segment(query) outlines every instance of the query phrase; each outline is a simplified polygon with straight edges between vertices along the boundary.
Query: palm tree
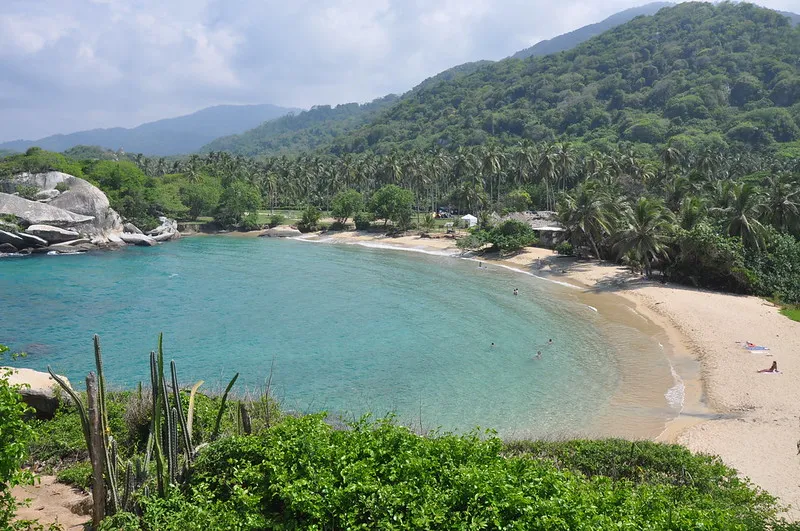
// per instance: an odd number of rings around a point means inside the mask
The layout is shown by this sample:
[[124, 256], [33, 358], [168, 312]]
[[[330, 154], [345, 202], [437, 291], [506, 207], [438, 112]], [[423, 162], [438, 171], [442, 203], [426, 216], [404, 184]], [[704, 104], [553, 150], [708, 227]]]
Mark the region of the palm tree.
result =
[[707, 209], [705, 202], [700, 197], [694, 196], [685, 196], [681, 202], [678, 214], [679, 225], [686, 230], [690, 230], [706, 217]]
[[721, 214], [726, 224], [727, 231], [730, 236], [738, 236], [746, 246], [750, 246], [759, 249], [763, 246], [765, 229], [759, 220], [763, 211], [763, 204], [756, 188], [752, 183], [733, 183], [729, 189], [729, 194], [726, 207], [718, 207], [712, 210]]
[[597, 258], [602, 258], [598, 245], [600, 239], [610, 232], [613, 221], [612, 208], [619, 208], [619, 205], [609, 205], [601, 185], [595, 181], [585, 181], [570, 193], [565, 193], [559, 203], [557, 218], [567, 229], [573, 238], [578, 237], [587, 240], [591, 246]]
[[674, 217], [671, 211], [667, 209], [661, 200], [641, 197], [632, 208], [627, 210], [624, 229], [618, 235], [618, 241], [615, 246], [618, 256], [628, 255], [644, 268], [645, 275], [649, 278], [652, 274], [652, 263], [663, 257], [667, 257], [667, 254], [674, 230]]
[[769, 176], [766, 181], [766, 195], [765, 210], [767, 221], [780, 231], [796, 233], [800, 230], [800, 183], [789, 173], [783, 172]]

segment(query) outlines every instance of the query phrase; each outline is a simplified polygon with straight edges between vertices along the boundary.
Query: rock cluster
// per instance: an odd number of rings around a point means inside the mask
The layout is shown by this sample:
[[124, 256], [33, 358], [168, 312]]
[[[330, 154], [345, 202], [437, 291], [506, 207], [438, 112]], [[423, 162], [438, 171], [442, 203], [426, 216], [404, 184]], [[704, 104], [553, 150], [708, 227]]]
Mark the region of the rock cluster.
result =
[[[8, 374], [8, 383], [13, 386], [20, 386], [19, 391], [23, 401], [35, 410], [38, 418], [52, 418], [61, 400], [63, 399], [60, 388], [53, 378], [47, 373], [24, 368], [0, 367], [0, 374]], [[58, 376], [68, 384], [70, 382], [63, 376]]]
[[[158, 242], [180, 238], [176, 222], [162, 217], [160, 226], [146, 235], [131, 223], [124, 223], [119, 214], [111, 208], [107, 197], [101, 190], [85, 180], [60, 172], [24, 173], [0, 181], [0, 253], [74, 253], [100, 248], [113, 248], [128, 244], [141, 245], [154, 245]], [[38, 188], [34, 201], [24, 198], [15, 193], [18, 186]]]
[[295, 237], [303, 235], [297, 228], [290, 226], [283, 225], [285, 226], [277, 226], [266, 230], [259, 235], [259, 237], [265, 237], [288, 238]]

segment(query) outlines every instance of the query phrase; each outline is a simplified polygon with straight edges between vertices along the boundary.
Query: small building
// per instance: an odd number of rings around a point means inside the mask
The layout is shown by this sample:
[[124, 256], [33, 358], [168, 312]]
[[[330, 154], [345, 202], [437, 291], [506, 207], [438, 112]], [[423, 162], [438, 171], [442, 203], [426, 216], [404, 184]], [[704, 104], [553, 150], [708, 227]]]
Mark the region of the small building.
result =
[[464, 216], [460, 219], [464, 220], [469, 228], [473, 227], [478, 224], [478, 218], [470, 214], [468, 214]]

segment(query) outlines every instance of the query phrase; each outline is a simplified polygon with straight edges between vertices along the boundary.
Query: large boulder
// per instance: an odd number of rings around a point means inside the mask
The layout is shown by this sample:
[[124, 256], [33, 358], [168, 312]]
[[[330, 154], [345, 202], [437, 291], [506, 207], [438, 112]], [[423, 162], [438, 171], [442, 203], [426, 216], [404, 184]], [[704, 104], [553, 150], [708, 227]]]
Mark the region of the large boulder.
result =
[[129, 222], [124, 224], [123, 228], [124, 232], [134, 234], [143, 234], [143, 232], [137, 227], [132, 223]]
[[126, 243], [130, 244], [142, 246], [153, 246], [157, 244], [156, 240], [149, 236], [142, 234], [123, 233], [118, 236]]
[[[10, 371], [8, 378], [9, 384], [23, 386], [19, 391], [24, 402], [36, 410], [37, 418], [53, 418], [60, 401], [60, 388], [53, 378], [47, 373], [24, 368], [18, 368], [0, 367], [0, 374], [5, 374]], [[64, 376], [59, 376], [68, 384], [68, 380]]]
[[5, 254], [10, 254], [17, 253], [18, 249], [13, 245], [8, 243], [0, 243], [0, 253]]
[[25, 241], [25, 247], [44, 247], [48, 246], [48, 242], [44, 239], [38, 236], [32, 234], [28, 234], [24, 232], [14, 233]]
[[279, 226], [265, 230], [259, 237], [275, 237], [279, 238], [294, 237], [301, 236], [302, 234], [299, 230], [293, 227], [289, 226]]
[[[14, 185], [23, 184], [40, 188], [42, 192], [53, 190], [59, 184], [66, 189], [46, 204], [80, 215], [87, 216], [93, 218], [70, 226], [76, 231], [87, 234], [102, 241], [107, 241], [109, 235], [121, 233], [123, 229], [122, 220], [118, 213], [111, 208], [107, 197], [100, 189], [83, 179], [60, 172], [36, 173], [38, 174], [23, 173], [11, 178], [10, 182]], [[52, 225], [65, 226], [57, 223], [47, 223]]]
[[25, 231], [25, 233], [33, 235], [43, 239], [52, 244], [61, 243], [77, 239], [81, 236], [78, 232], [48, 225], [40, 224], [35, 225], [30, 225]]
[[28, 200], [19, 196], [0, 192], [0, 215], [12, 215], [18, 218], [26, 225], [44, 224], [61, 227], [69, 227], [92, 223], [95, 217], [75, 213], [56, 206], [51, 203], [42, 203]]
[[42, 190], [38, 192], [35, 196], [35, 200], [42, 202], [48, 202], [54, 198], [60, 195], [60, 191], [56, 189], [49, 189], [47, 190]]
[[1, 230], [0, 231], [0, 244], [9, 244], [13, 245], [18, 248], [25, 247], [23, 238], [18, 235], [18, 234]]

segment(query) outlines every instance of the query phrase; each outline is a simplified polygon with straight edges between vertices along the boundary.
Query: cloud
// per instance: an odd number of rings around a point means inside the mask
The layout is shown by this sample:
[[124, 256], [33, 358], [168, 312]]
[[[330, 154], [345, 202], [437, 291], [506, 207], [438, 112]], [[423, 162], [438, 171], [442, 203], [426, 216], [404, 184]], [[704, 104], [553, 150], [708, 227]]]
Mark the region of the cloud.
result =
[[[225, 103], [266, 103], [305, 107], [354, 101], [367, 101], [391, 92], [401, 93], [430, 76], [455, 65], [474, 60], [503, 58], [531, 44], [600, 20], [623, 9], [641, 4], [644, 0], [441, 0], [96, 0], [3, 0], [0, 28], [0, 141], [49, 135], [97, 127], [133, 126], [146, 121], [183, 114], [211, 105]], [[771, 8], [791, 10], [796, 0], [764, 0]]]

